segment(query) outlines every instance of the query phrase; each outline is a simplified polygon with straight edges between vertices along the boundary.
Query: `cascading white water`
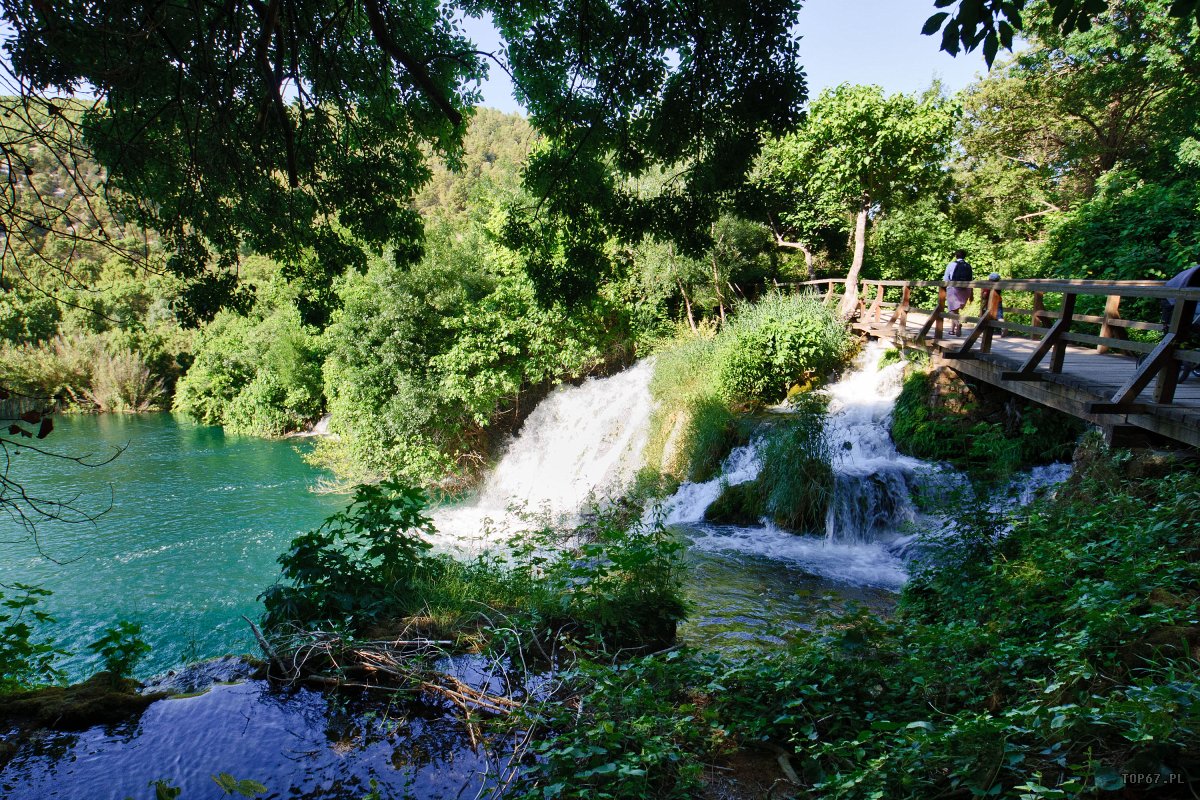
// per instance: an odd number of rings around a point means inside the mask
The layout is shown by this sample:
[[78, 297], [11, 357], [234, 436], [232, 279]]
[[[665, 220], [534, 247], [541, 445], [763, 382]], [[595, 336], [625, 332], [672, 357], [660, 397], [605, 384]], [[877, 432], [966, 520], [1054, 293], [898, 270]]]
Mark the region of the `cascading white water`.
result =
[[[890, 438], [890, 415], [900, 391], [903, 368], [902, 362], [879, 368], [887, 346], [874, 341], [863, 352], [858, 367], [829, 388], [830, 404], [823, 429], [834, 454], [835, 489], [827, 512], [826, 535], [829, 540], [869, 542], [894, 531], [915, 519], [909, 491], [917, 472], [937, 469], [920, 460], [898, 454]], [[718, 498], [723, 488], [756, 479], [762, 467], [756, 440], [748, 444], [734, 449], [724, 462], [720, 476], [703, 483], [686, 482], [662, 505], [663, 520], [669, 524], [703, 522], [706, 509]]]
[[825, 423], [825, 434], [833, 452], [835, 487], [827, 510], [826, 537], [833, 541], [871, 542], [893, 534], [916, 518], [909, 492], [919, 471], [932, 469], [930, 465], [897, 452], [890, 435], [891, 414], [902, 387], [903, 362], [879, 367], [888, 346], [875, 340], [864, 349], [857, 367], [828, 389], [830, 402]]
[[509, 508], [548, 513], [552, 517], [572, 516], [584, 509], [590, 501], [619, 497], [631, 484], [641, 463], [653, 405], [648, 386], [653, 373], [652, 359], [647, 359], [611, 377], [589, 379], [577, 386], [561, 386], [538, 404], [507, 448], [473, 503], [438, 510], [433, 517], [438, 531], [459, 540], [480, 538], [489, 519], [493, 530], [503, 534], [509, 527]]
[[830, 388], [830, 407], [824, 430], [834, 451], [835, 490], [827, 513], [826, 536], [822, 539], [781, 530], [770, 524], [752, 528], [703, 524], [705, 511], [717, 498], [724, 487], [756, 479], [762, 467], [756, 441], [733, 450], [724, 462], [720, 476], [704, 483], [685, 483], [662, 506], [663, 521], [691, 528], [693, 547], [712, 551], [731, 550], [797, 564], [812, 573], [852, 584], [897, 589], [907, 580], [903, 560], [876, 540], [915, 518], [908, 487], [913, 474], [927, 464], [898, 454], [890, 440], [888, 417], [900, 390], [902, 364], [878, 368], [887, 346], [872, 344], [866, 348], [858, 366]]
[[[762, 466], [755, 442], [733, 450], [724, 463], [721, 475], [706, 483], [685, 483], [661, 507], [665, 522], [691, 528], [694, 547], [712, 551], [736, 551], [792, 563], [821, 576], [858, 585], [898, 589], [906, 579], [905, 559], [912, 553], [918, 539], [913, 527], [952, 531], [954, 520], [919, 514], [912, 500], [913, 489], [944, 497], [969, 496], [970, 486], [963, 476], [947, 468], [899, 454], [890, 437], [890, 418], [902, 386], [903, 362], [880, 366], [888, 345], [875, 341], [866, 346], [856, 367], [827, 390], [830, 402], [823, 431], [833, 452], [834, 490], [827, 511], [825, 537], [802, 536], [765, 523], [760, 528], [704, 524], [705, 510], [718, 498], [723, 487], [755, 479]], [[996, 510], [1024, 504], [1070, 474], [1070, 465], [1052, 465], [1025, 472], [985, 503]]]
[[762, 467], [755, 440], [748, 444], [733, 449], [724, 461], [719, 475], [711, 480], [700, 483], [684, 482], [676, 493], [662, 504], [661, 510], [651, 509], [647, 514], [647, 519], [653, 519], [656, 513], [661, 513], [664, 524], [676, 524], [702, 522], [707, 509], [719, 496], [724, 487], [744, 483], [756, 479]]

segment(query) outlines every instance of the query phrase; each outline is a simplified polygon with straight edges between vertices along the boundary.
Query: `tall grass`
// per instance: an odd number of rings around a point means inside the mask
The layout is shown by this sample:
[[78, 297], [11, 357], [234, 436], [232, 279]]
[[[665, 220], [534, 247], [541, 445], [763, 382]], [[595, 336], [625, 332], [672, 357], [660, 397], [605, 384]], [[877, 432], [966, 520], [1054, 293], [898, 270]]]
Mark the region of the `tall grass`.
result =
[[792, 390], [813, 385], [844, 364], [851, 352], [851, 339], [842, 321], [816, 298], [770, 294], [754, 304], [743, 304], [729, 323], [718, 332], [706, 331], [686, 337], [658, 354], [651, 390], [657, 404], [645, 460], [649, 470], [676, 480], [706, 481], [717, 474], [722, 460], [739, 439], [736, 413], [784, 400]]
[[757, 480], [765, 513], [779, 526], [799, 531], [814, 532], [824, 530], [826, 512], [834, 487], [831, 449], [823, 429], [824, 405], [814, 400], [806, 400], [799, 411], [769, 433], [760, 450], [763, 467]]

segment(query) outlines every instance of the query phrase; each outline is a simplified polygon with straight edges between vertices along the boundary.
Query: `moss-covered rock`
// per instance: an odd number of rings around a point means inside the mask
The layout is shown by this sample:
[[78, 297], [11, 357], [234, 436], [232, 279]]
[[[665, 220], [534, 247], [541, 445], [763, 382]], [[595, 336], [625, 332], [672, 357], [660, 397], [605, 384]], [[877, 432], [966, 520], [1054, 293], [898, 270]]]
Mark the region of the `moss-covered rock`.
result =
[[0, 705], [0, 718], [12, 722], [67, 730], [88, 728], [94, 725], [116, 722], [141, 713], [152, 703], [168, 696], [166, 692], [142, 694], [138, 692], [140, 684], [132, 680], [101, 672], [81, 683], [65, 687], [49, 686], [6, 695]]
[[705, 511], [705, 519], [713, 523], [746, 526], [757, 525], [764, 512], [761, 486], [756, 481], [747, 482], [725, 487], [720, 495]]

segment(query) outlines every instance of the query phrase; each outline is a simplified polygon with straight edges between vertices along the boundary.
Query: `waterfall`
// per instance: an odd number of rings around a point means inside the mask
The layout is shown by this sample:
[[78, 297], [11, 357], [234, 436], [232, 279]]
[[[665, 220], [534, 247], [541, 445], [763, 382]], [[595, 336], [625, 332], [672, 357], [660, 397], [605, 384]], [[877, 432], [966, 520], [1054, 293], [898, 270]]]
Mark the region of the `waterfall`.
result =
[[440, 509], [433, 516], [438, 531], [460, 540], [480, 538], [488, 527], [501, 532], [511, 527], [513, 514], [525, 510], [547, 514], [554, 518], [571, 517], [586, 509], [590, 502], [619, 497], [629, 488], [642, 462], [642, 454], [649, 432], [649, 420], [653, 405], [648, 385], [653, 374], [653, 359], [645, 359], [630, 368], [608, 378], [591, 378], [576, 386], [561, 386], [539, 403], [510, 442], [473, 502]]
[[870, 542], [894, 534], [916, 518], [911, 499], [911, 490], [920, 472], [936, 469], [924, 462], [898, 453], [890, 437], [891, 414], [902, 387], [904, 362], [879, 366], [889, 346], [874, 340], [863, 351], [857, 367], [828, 389], [830, 401], [825, 424], [825, 434], [835, 455], [833, 463], [835, 486], [826, 517], [826, 537], [832, 541]]
[[[916, 519], [909, 492], [919, 472], [937, 470], [931, 465], [897, 453], [890, 436], [890, 415], [900, 391], [904, 364], [900, 362], [879, 368], [887, 346], [877, 342], [867, 345], [856, 368], [827, 390], [830, 401], [824, 432], [834, 453], [833, 465], [835, 486], [826, 517], [826, 537], [832, 541], [871, 542], [896, 531]], [[724, 487], [756, 479], [762, 467], [757, 440], [733, 450], [725, 460], [719, 476], [704, 483], [685, 482], [662, 506], [663, 521], [670, 524], [703, 522], [706, 509], [718, 498]], [[786, 406], [775, 410], [786, 413]]]
[[[757, 442], [753, 441], [746, 445], [734, 448], [723, 462], [719, 475], [711, 480], [700, 483], [684, 482], [674, 495], [662, 504], [661, 512], [664, 524], [677, 524], [702, 522], [706, 510], [719, 496], [724, 487], [747, 482], [756, 479], [762, 466], [757, 449]], [[655, 509], [648, 512], [647, 520], [653, 518]]]

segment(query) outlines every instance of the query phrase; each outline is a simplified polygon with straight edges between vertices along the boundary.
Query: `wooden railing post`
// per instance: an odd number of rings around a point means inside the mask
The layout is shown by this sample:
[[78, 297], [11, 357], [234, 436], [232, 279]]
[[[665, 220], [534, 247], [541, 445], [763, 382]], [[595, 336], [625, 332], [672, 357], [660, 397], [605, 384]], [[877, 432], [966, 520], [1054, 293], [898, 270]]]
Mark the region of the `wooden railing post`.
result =
[[835, 281], [829, 280], [827, 284], [827, 290], [825, 295], [824, 302], [827, 304], [832, 301], [834, 295], [834, 291]]
[[936, 309], [934, 315], [935, 319], [934, 330], [934, 338], [936, 342], [942, 338], [943, 328], [943, 317], [946, 304], [946, 287], [943, 285], [938, 288], [938, 300]]
[[1068, 343], [1063, 334], [1070, 329], [1073, 316], [1076, 297], [1076, 294], [1064, 294], [1060, 320], [1061, 325], [1056, 325], [1054, 331], [1055, 338], [1050, 366], [1050, 373], [1061, 373], [1065, 356], [1066, 348]]
[[1034, 292], [1033, 299], [1033, 305], [1031, 323], [1033, 327], [1047, 327], [1051, 324], [1045, 313], [1044, 296], [1044, 292]]
[[1001, 303], [1001, 292], [996, 289], [990, 289], [988, 297], [988, 301], [984, 310], [984, 317], [979, 323], [985, 327], [980, 345], [980, 352], [989, 353], [991, 349], [992, 338], [994, 329], [992, 323], [999, 318], [999, 310]]
[[911, 297], [911, 285], [905, 284], [902, 290], [902, 297], [897, 317], [900, 330], [906, 333], [907, 327], [907, 320]]
[[[1102, 338], [1113, 338], [1123, 340], [1127, 339], [1127, 333], [1125, 328], [1109, 325], [1110, 320], [1116, 320], [1121, 319], [1119, 309], [1121, 295], [1116, 294], [1107, 296], [1105, 308], [1104, 319], [1100, 332]], [[1107, 345], [1102, 344], [1097, 347], [1097, 353], [1103, 354], [1109, 352], [1111, 348]]]
[[884, 288], [881, 283], [877, 288], [876, 296], [870, 310], [870, 315], [875, 323], [881, 322], [881, 311], [884, 293]]
[[1155, 389], [1155, 402], [1161, 404], [1169, 404], [1173, 402], [1180, 370], [1180, 363], [1174, 356], [1176, 347], [1175, 343], [1184, 338], [1193, 323], [1197, 302], [1193, 300], [1180, 300], [1176, 299], [1172, 317], [1165, 340], [1169, 338], [1174, 343], [1167, 351], [1164, 363], [1158, 374], [1158, 378]]
[[1076, 295], [1064, 293], [1061, 314], [1058, 320], [1045, 335], [1033, 352], [1018, 371], [1014, 373], [1004, 373], [1004, 378], [1012, 380], [1037, 380], [1036, 369], [1047, 353], [1053, 351], [1050, 371], [1055, 373], [1061, 372], [1067, 342], [1063, 336], [1071, 325]]

